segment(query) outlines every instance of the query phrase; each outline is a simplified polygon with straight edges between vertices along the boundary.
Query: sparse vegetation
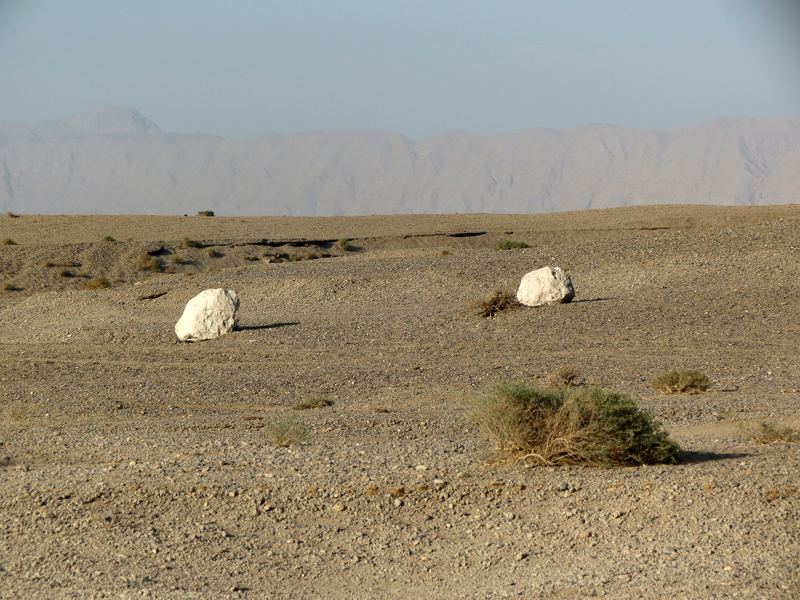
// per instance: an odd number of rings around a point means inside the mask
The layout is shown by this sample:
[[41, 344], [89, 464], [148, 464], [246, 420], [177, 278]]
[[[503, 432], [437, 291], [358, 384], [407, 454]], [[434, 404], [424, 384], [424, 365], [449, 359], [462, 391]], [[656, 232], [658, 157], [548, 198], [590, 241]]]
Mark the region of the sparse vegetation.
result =
[[350, 244], [350, 240], [346, 238], [338, 239], [337, 247], [344, 252], [350, 252], [354, 250], [354, 247]]
[[3, 244], [1, 245], [17, 245], [17, 242], [10, 238], [4, 238], [1, 243]]
[[3, 285], [3, 289], [6, 291], [17, 291], [18, 289], [13, 283], [9, 282], [5, 282]]
[[308, 429], [300, 423], [292, 419], [287, 419], [268, 424], [265, 429], [270, 440], [279, 447], [288, 447], [293, 444], [299, 444], [308, 439]]
[[708, 377], [702, 372], [698, 370], [682, 369], [675, 369], [659, 376], [650, 383], [652, 388], [665, 394], [697, 394], [705, 391], [710, 387], [711, 383]]
[[495, 245], [494, 250], [506, 250], [515, 249], [530, 248], [529, 244], [523, 241], [513, 240], [498, 240]]
[[57, 266], [54, 262], [48, 260], [44, 262], [43, 265], [46, 268], [51, 268]]
[[106, 278], [101, 276], [91, 279], [83, 284], [83, 287], [88, 290], [92, 290], [105, 289], [112, 287], [111, 282]]
[[800, 443], [800, 430], [793, 428], [780, 425], [773, 421], [762, 421], [756, 425], [742, 426], [741, 428], [746, 437], [757, 444], [762, 445], [774, 443]]
[[304, 410], [327, 407], [332, 405], [334, 402], [323, 396], [309, 396], [308, 398], [292, 406], [292, 409], [297, 410]]
[[664, 463], [676, 463], [679, 447], [648, 414], [639, 410], [634, 399], [624, 394], [589, 386], [555, 388], [532, 386], [519, 382], [497, 382], [484, 394], [467, 399], [471, 419], [491, 441], [493, 458], [504, 460], [512, 459], [531, 461], [540, 465], [562, 465], [613, 466]]
[[174, 264], [184, 264], [187, 262], [184, 258], [177, 254], [173, 254], [170, 258], [170, 262]]
[[160, 260], [146, 253], [139, 256], [137, 260], [136, 268], [140, 271], [144, 271], [163, 272], [164, 268]]
[[441, 256], [446, 256], [450, 254], [449, 250], [443, 249], [440, 253]]
[[215, 215], [214, 211], [208, 210], [198, 211], [197, 216], [211, 217], [214, 217]]
[[184, 237], [181, 243], [181, 247], [188, 248], [195, 248], [200, 246], [199, 242], [188, 237]]
[[115, 238], [109, 235], [107, 235], [102, 238], [103, 243], [104, 242], [116, 242]]
[[60, 268], [58, 272], [58, 276], [67, 278], [75, 276], [73, 272], [66, 268]]
[[14, 213], [10, 211], [8, 211], [6, 216], [9, 218], [19, 218], [19, 215]]
[[492, 318], [496, 313], [507, 310], [512, 310], [522, 306], [517, 300], [515, 294], [506, 291], [496, 290], [487, 298], [473, 303], [469, 306], [478, 312], [479, 316]]
[[209, 258], [215, 258], [219, 256], [218, 252], [217, 252], [214, 248], [210, 247], [206, 249], [206, 253]]

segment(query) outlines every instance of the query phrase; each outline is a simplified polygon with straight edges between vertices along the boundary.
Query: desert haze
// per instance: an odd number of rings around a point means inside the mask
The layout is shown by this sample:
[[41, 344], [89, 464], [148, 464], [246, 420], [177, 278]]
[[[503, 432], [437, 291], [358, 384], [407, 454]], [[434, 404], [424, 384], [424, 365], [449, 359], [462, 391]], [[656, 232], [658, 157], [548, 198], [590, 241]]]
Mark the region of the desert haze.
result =
[[766, 205], [800, 202], [800, 118], [775, 119], [721, 118], [681, 129], [642, 131], [611, 125], [594, 125], [567, 130], [529, 129], [513, 135], [481, 136], [457, 132], [418, 142], [388, 131], [344, 132], [313, 132], [287, 136], [269, 135], [256, 139], [227, 140], [205, 134], [187, 135], [165, 133], [133, 108], [112, 107], [40, 124], [31, 129], [17, 123], [0, 123], [0, 160], [2, 164], [0, 210], [32, 214], [193, 214], [204, 209], [227, 215], [271, 215], [304, 216], [439, 213], [535, 213], [656, 204]]
[[[395, 599], [586, 598], [787, 599], [800, 597], [800, 443], [755, 435], [766, 422], [776, 432], [800, 428], [800, 206], [730, 207], [671, 205], [532, 215], [422, 215], [312, 218], [22, 215], [0, 218], [0, 365], [0, 597], [57, 600], [71, 598], [198, 598]], [[566, 372], [572, 385], [590, 384], [632, 396], [681, 447], [678, 464], [593, 468], [488, 459], [486, 434], [469, 419], [468, 407], [493, 381], [564, 384]], [[499, 290], [512, 293], [525, 273], [548, 264], [567, 270], [577, 292], [573, 302], [480, 315], [473, 305]], [[209, 287], [234, 290], [241, 302], [236, 329], [210, 342], [178, 343], [173, 328], [188, 300]], [[651, 387], [652, 380], [675, 368], [701, 370], [712, 382], [705, 393], [663, 395]], [[135, 165], [152, 132], [127, 138], [90, 136], [82, 144], [131, 143]]]

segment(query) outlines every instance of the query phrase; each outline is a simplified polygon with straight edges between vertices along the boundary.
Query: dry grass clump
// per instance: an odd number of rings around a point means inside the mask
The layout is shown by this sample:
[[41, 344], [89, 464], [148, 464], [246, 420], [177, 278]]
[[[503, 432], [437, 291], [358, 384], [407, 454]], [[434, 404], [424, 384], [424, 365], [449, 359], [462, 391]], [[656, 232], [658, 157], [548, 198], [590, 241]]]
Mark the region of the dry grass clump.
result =
[[775, 443], [800, 443], [800, 431], [794, 428], [781, 426], [777, 423], [773, 421], [763, 421], [754, 426], [743, 426], [742, 430], [748, 439], [759, 445], [763, 445]]
[[495, 290], [490, 296], [483, 300], [476, 301], [469, 306], [478, 312], [479, 316], [492, 318], [497, 313], [506, 310], [512, 310], [522, 306], [517, 300], [515, 294], [505, 291]]
[[327, 407], [332, 405], [334, 402], [323, 396], [310, 396], [302, 401], [293, 405], [292, 410], [304, 410]]
[[5, 282], [3, 285], [3, 289], [6, 291], [18, 291], [18, 289], [13, 283], [9, 282]]
[[529, 244], [523, 241], [513, 240], [498, 240], [495, 245], [494, 250], [504, 250], [517, 249], [530, 248]]
[[14, 213], [10, 211], [8, 211], [6, 215], [9, 218], [19, 218], [20, 215]]
[[497, 382], [484, 394], [472, 397], [467, 401], [471, 419], [489, 439], [493, 447], [493, 457], [499, 459], [531, 460], [536, 464], [551, 466], [559, 465], [614, 466], [665, 463], [677, 463], [679, 447], [650, 415], [639, 410], [634, 399], [624, 394], [589, 386], [559, 388], [531, 386], [518, 382]]
[[343, 239], [338, 240], [337, 244], [338, 248], [344, 252], [350, 252], [354, 250], [354, 247], [350, 244], [350, 240], [346, 238], [341, 238]]
[[111, 282], [107, 278], [103, 277], [97, 277], [92, 279], [91, 279], [83, 284], [83, 287], [88, 290], [92, 290], [105, 289], [112, 287]]
[[170, 262], [174, 264], [184, 264], [188, 261], [178, 254], [174, 254], [170, 256]]
[[137, 259], [136, 269], [140, 271], [144, 271], [163, 272], [164, 269], [162, 263], [156, 258], [148, 254], [142, 254]]
[[308, 439], [308, 429], [302, 424], [292, 419], [277, 421], [266, 425], [265, 429], [270, 440], [278, 447], [288, 447], [293, 444], [299, 444]]
[[10, 238], [4, 238], [1, 243], [6, 246], [13, 245], [17, 245], [17, 242]]
[[199, 242], [188, 237], [184, 237], [182, 241], [181, 242], [180, 246], [186, 248], [195, 248], [200, 246]]
[[546, 381], [546, 385], [549, 387], [562, 387], [578, 385], [580, 377], [580, 374], [574, 366], [565, 366], [554, 373], [548, 374]]
[[702, 372], [698, 370], [684, 369], [675, 369], [659, 376], [650, 383], [652, 388], [665, 394], [695, 394], [704, 392], [710, 387], [711, 382], [707, 376]]
[[215, 215], [214, 211], [208, 210], [204, 210], [202, 211], [198, 211], [197, 216], [212, 217], [216, 216]]
[[107, 235], [102, 238], [103, 243], [104, 242], [116, 242], [115, 238], [109, 235]]
[[209, 258], [215, 258], [219, 256], [218, 252], [217, 252], [214, 248], [210, 247], [206, 249], [206, 253]]

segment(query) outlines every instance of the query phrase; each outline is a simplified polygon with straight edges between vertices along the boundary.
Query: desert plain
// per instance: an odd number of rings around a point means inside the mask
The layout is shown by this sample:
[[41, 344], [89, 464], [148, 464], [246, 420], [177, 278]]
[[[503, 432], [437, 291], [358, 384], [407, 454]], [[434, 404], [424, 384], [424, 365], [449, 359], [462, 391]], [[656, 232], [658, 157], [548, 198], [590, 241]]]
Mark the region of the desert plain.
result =
[[[720, 207], [673, 205], [533, 215], [424, 215], [327, 218], [9, 215], [0, 219], [0, 354], [0, 598], [360, 598], [799, 598], [800, 588], [800, 443], [756, 444], [746, 432], [763, 421], [800, 428], [800, 206]], [[495, 381], [544, 382], [567, 366], [579, 374], [578, 381], [631, 394], [681, 445], [680, 464], [611, 468], [559, 467], [486, 461], [486, 437], [469, 421], [463, 400]], [[577, 292], [574, 302], [480, 316], [471, 305], [498, 290], [514, 291], [524, 273], [548, 265], [567, 269]], [[172, 331], [187, 301], [206, 288], [234, 289], [241, 301], [237, 329], [213, 341], [180, 344]], [[652, 389], [650, 380], [673, 368], [699, 369], [713, 381], [709, 392], [666, 396]], [[274, 443], [275, 428], [292, 421], [307, 429], [306, 440], [283, 447]], [[494, 250], [498, 240], [525, 241], [529, 248]], [[298, 411], [299, 404], [321, 397], [328, 405]]]

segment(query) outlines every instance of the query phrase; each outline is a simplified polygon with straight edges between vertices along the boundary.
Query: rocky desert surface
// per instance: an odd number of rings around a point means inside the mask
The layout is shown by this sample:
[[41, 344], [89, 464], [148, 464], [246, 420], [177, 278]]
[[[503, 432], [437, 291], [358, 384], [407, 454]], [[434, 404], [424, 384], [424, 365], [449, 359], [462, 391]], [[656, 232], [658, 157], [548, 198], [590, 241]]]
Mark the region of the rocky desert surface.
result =
[[[104, 598], [425, 598], [800, 598], [800, 443], [755, 444], [746, 428], [764, 421], [800, 428], [800, 205], [766, 207], [659, 206], [538, 215], [431, 215], [331, 218], [75, 216], [20, 215], [0, 218], [0, 354], [0, 598]], [[580, 381], [631, 394], [681, 445], [681, 464], [602, 469], [485, 462], [486, 438], [468, 421], [463, 399], [496, 380], [540, 382], [567, 366], [580, 373]], [[567, 270], [577, 291], [574, 302], [479, 316], [470, 305], [497, 290], [514, 291], [524, 273], [549, 264]], [[203, 289], [233, 289], [241, 300], [238, 328], [212, 342], [178, 343], [173, 328], [187, 302]], [[714, 382], [709, 392], [695, 395], [663, 395], [650, 388], [651, 379], [673, 368], [700, 369]], [[283, 448], [274, 442], [276, 430], [290, 421], [307, 429], [306, 440]], [[524, 240], [530, 248], [494, 251], [497, 240]], [[317, 398], [328, 405], [297, 411], [298, 404]]]

